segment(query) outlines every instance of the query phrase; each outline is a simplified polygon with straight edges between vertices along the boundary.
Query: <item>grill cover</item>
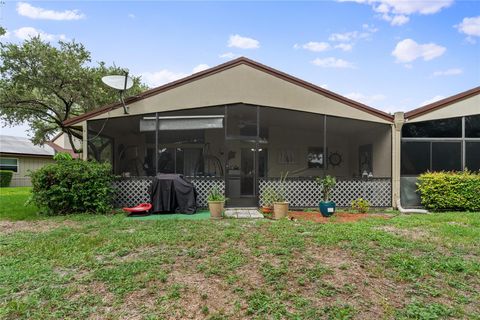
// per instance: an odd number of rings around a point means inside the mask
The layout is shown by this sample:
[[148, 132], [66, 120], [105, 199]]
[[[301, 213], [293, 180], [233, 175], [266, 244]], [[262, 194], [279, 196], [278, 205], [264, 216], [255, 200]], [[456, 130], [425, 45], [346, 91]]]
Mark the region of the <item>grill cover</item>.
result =
[[183, 175], [177, 174], [163, 174], [159, 173], [154, 179], [150, 188], [150, 195], [152, 207], [151, 212], [154, 213], [173, 213], [194, 214], [196, 211], [196, 206], [197, 192], [193, 184], [184, 178]]

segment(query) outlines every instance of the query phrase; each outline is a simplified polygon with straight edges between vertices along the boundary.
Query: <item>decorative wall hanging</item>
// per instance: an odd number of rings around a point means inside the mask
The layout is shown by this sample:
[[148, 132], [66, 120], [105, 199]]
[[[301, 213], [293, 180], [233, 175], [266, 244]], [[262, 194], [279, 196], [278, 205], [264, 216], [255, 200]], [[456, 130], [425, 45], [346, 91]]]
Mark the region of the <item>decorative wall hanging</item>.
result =
[[307, 156], [307, 160], [308, 168], [323, 168], [325, 163], [325, 159], [324, 154], [323, 147], [309, 147], [308, 150]]
[[294, 149], [286, 148], [284, 149], [280, 149], [278, 155], [278, 163], [281, 164], [295, 164], [297, 163], [297, 159], [295, 150]]
[[373, 172], [373, 163], [372, 159], [373, 155], [373, 145], [371, 144], [366, 144], [368, 145], [363, 145], [359, 147], [359, 174], [361, 177], [366, 172], [368, 176], [368, 174]]
[[333, 167], [338, 166], [342, 163], [343, 159], [342, 155], [341, 154], [337, 152], [332, 152], [334, 153], [330, 153], [329, 158], [329, 164]]

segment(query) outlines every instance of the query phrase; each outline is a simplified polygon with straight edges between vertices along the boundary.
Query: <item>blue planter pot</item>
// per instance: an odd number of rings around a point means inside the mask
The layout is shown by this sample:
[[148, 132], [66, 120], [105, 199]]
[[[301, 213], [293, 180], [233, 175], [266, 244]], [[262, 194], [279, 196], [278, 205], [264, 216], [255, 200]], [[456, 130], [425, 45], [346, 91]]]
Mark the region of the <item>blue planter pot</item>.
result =
[[332, 216], [335, 212], [335, 208], [336, 208], [335, 202], [331, 201], [327, 202], [321, 201], [319, 204], [319, 209], [321, 213], [324, 217], [328, 217]]

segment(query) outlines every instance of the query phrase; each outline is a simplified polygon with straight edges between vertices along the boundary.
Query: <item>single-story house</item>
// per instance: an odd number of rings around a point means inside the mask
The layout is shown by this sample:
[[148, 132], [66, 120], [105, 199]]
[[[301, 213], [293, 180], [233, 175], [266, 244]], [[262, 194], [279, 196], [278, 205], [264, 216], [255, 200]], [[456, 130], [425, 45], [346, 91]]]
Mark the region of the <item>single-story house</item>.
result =
[[71, 154], [73, 158], [78, 158], [79, 154], [75, 154], [68, 143], [63, 141], [64, 134], [59, 134], [42, 146], [34, 145], [28, 138], [5, 135], [0, 135], [0, 170], [9, 170], [13, 171], [12, 180], [10, 186], [14, 187], [23, 186], [31, 186], [31, 182], [28, 173], [38, 169], [45, 165], [53, 162], [53, 156], [59, 152], [63, 152]]
[[[83, 158], [112, 162], [114, 173], [123, 178], [116, 182], [118, 192], [117, 205], [132, 205], [148, 200], [147, 189], [155, 173], [180, 173], [192, 180], [200, 194], [199, 204], [204, 206], [206, 193], [214, 184], [222, 189], [229, 199], [227, 206], [251, 207], [261, 204], [263, 190], [277, 184], [280, 176], [288, 172], [286, 183], [286, 194], [292, 208], [316, 206], [319, 200], [319, 189], [314, 177], [329, 175], [337, 177], [338, 183], [333, 196], [338, 206], [349, 206], [352, 200], [361, 197], [368, 200], [375, 207], [395, 207], [401, 192], [412, 192], [411, 185], [419, 173], [429, 169], [478, 169], [480, 118], [480, 86], [462, 94], [410, 112], [391, 115], [259, 63], [242, 57], [162, 86], [144, 92], [126, 100], [128, 114], [124, 113], [121, 103], [115, 103], [68, 120], [65, 124], [83, 129]], [[460, 162], [442, 161], [441, 156], [449, 157], [458, 150]], [[414, 157], [427, 151], [428, 155], [427, 165]], [[439, 123], [452, 126], [452, 131], [437, 128]], [[402, 198], [409, 201], [414, 196], [402, 194]]]
[[14, 187], [21, 186], [31, 186], [30, 178], [28, 175], [29, 171], [36, 170], [47, 164], [52, 163], [55, 150], [51, 147], [47, 145], [39, 146], [35, 145], [27, 138], [4, 135], [0, 135], [0, 170], [9, 170], [13, 171], [12, 180], [10, 186]]

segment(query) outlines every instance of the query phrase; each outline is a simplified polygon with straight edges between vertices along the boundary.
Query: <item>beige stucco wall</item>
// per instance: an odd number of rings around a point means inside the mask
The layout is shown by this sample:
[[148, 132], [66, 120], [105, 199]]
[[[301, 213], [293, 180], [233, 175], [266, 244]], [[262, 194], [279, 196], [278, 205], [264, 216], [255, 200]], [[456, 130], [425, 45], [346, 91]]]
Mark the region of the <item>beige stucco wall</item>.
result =
[[452, 104], [417, 117], [412, 119], [407, 119], [407, 123], [417, 122], [430, 120], [441, 119], [457, 117], [480, 114], [480, 94], [477, 95]]
[[34, 171], [42, 167], [47, 164], [54, 162], [52, 158], [40, 157], [34, 157], [18, 155], [1, 155], [0, 158], [13, 158], [18, 159], [18, 165], [19, 165], [17, 173], [13, 173], [11, 184], [10, 186], [14, 187], [23, 186], [31, 186], [30, 178], [27, 176], [30, 171]]
[[[245, 65], [240, 65], [183, 85], [156, 95], [136, 102], [129, 105], [129, 111], [130, 115], [194, 108], [205, 106], [223, 105], [239, 102], [257, 105], [271, 106], [349, 118], [384, 123], [390, 123], [389, 121], [328, 98], [319, 94], [266, 73]], [[123, 116], [123, 108], [119, 108], [93, 118], [98, 119], [109, 117]]]

